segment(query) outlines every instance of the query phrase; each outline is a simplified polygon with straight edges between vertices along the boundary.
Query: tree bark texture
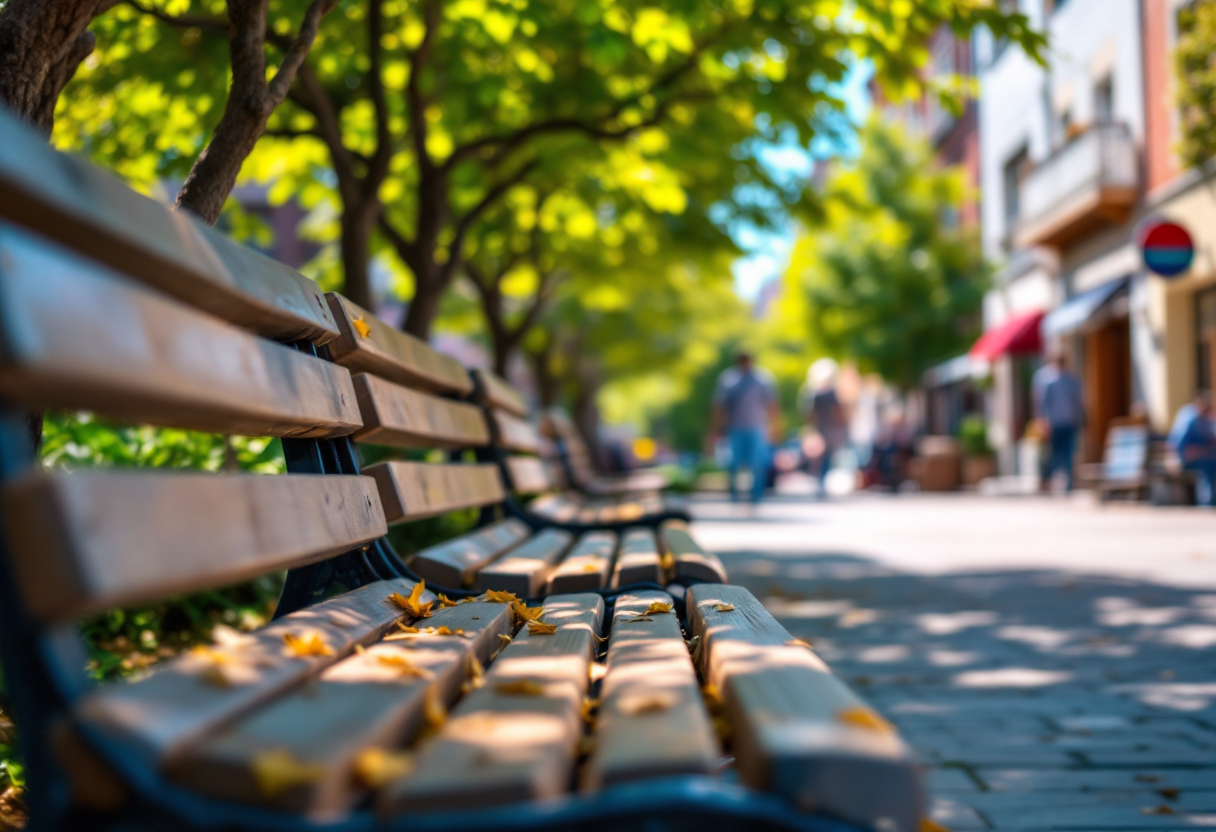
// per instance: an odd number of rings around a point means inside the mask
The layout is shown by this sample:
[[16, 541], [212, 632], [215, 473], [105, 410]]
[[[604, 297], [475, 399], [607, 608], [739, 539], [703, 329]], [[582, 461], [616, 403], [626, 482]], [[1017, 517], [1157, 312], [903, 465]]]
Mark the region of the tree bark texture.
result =
[[280, 45], [286, 46], [284, 57], [272, 80], [266, 81], [265, 39], [268, 0], [228, 0], [229, 42], [232, 84], [222, 117], [210, 142], [196, 160], [177, 197], [177, 206], [192, 211], [210, 226], [214, 224], [234, 186], [241, 167], [263, 133], [270, 115], [283, 102], [316, 38], [321, 18], [335, 7], [337, 0], [314, 0], [307, 8], [299, 31], [295, 38]]
[[344, 295], [353, 302], [367, 309], [372, 309], [373, 303], [370, 282], [371, 238], [380, 208], [379, 201], [374, 198], [355, 203], [346, 200], [341, 218], [341, 253], [344, 276]]
[[113, 6], [118, 0], [9, 0], [0, 15], [0, 100], [18, 116], [49, 138], [53, 126], [54, 110], [59, 94], [94, 47], [94, 35], [86, 30], [94, 17]]

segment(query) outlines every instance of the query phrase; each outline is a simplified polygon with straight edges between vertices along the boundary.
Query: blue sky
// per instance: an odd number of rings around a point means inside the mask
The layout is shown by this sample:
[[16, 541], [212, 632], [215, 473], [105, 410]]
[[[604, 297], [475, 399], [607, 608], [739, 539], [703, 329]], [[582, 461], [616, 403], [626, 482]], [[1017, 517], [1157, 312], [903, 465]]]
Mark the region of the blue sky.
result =
[[[755, 300], [763, 286], [785, 270], [796, 235], [796, 227], [789, 223], [777, 233], [761, 231], [747, 225], [739, 224], [731, 228], [732, 238], [747, 254], [735, 262], [733, 269], [737, 294], [749, 302]], [[813, 160], [841, 156], [853, 156], [856, 150], [855, 140], [836, 141], [821, 136], [814, 141], [809, 151], [793, 139], [768, 146], [761, 151], [761, 159], [777, 176], [805, 181], [813, 171]], [[846, 103], [850, 120], [859, 127], [868, 115], [870, 102], [866, 85], [870, 75], [867, 64], [857, 64], [841, 85], [840, 93]]]

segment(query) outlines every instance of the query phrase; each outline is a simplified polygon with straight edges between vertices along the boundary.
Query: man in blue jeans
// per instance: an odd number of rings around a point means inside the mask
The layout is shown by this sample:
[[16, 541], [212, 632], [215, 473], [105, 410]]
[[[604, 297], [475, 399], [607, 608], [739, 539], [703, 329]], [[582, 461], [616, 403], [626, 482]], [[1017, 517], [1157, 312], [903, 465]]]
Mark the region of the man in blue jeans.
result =
[[713, 398], [710, 437], [712, 443], [725, 429], [730, 447], [729, 486], [732, 501], [739, 501], [736, 479], [741, 466], [747, 468], [752, 474], [751, 501], [758, 504], [763, 496], [770, 453], [768, 439], [770, 426], [776, 425], [779, 411], [775, 386], [771, 375], [765, 371], [754, 367], [751, 355], [745, 351], [737, 354], [735, 366], [724, 371], [718, 379]]
[[1083, 397], [1080, 382], [1068, 370], [1065, 355], [1058, 353], [1051, 358], [1050, 362], [1035, 373], [1032, 386], [1034, 413], [1046, 430], [1050, 443], [1050, 457], [1043, 476], [1044, 486], [1048, 485], [1054, 473], [1061, 470], [1065, 475], [1067, 491], [1071, 491], [1074, 484], [1074, 459], [1077, 434], [1084, 421]]

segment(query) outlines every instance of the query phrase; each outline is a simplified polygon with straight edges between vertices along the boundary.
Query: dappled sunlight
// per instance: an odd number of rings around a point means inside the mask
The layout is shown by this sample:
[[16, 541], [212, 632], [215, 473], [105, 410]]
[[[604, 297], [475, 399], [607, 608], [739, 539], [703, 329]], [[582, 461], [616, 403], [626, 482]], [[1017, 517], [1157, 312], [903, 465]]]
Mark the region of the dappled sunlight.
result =
[[965, 672], [955, 676], [953, 682], [957, 687], [974, 688], [1036, 688], [1060, 684], [1072, 680], [1075, 675], [1069, 672], [1017, 667], [1008, 667], [994, 670], [977, 670]]
[[1002, 627], [996, 633], [996, 637], [1008, 640], [1021, 642], [1035, 647], [1044, 652], [1051, 652], [1057, 650], [1076, 636], [1069, 633], [1051, 628], [1039, 626], [1029, 626], [1022, 625]]
[[971, 651], [959, 651], [939, 649], [935, 649], [927, 651], [926, 658], [931, 665], [937, 667], [955, 667], [975, 663], [983, 657], [979, 652]]
[[876, 664], [904, 662], [912, 657], [912, 651], [909, 646], [895, 644], [870, 647], [863, 649], [857, 653], [857, 660], [864, 663], [871, 663]]
[[1195, 649], [1205, 649], [1216, 645], [1216, 626], [1196, 624], [1181, 626], [1163, 630], [1158, 634], [1162, 643]]
[[949, 614], [939, 613], [925, 614], [916, 617], [916, 623], [923, 632], [933, 635], [951, 635], [969, 628], [994, 625], [998, 619], [997, 613], [989, 611], [965, 611]]
[[1216, 683], [1181, 683], [1158, 682], [1154, 683], [1118, 686], [1117, 691], [1129, 693], [1137, 700], [1143, 704], [1174, 711], [1190, 712], [1204, 710], [1216, 704]]
[[1180, 607], [1149, 608], [1141, 606], [1137, 601], [1124, 597], [1105, 597], [1096, 600], [1093, 605], [1097, 611], [1096, 621], [1103, 626], [1116, 627], [1137, 626], [1163, 626], [1172, 623], [1185, 614], [1187, 609]]

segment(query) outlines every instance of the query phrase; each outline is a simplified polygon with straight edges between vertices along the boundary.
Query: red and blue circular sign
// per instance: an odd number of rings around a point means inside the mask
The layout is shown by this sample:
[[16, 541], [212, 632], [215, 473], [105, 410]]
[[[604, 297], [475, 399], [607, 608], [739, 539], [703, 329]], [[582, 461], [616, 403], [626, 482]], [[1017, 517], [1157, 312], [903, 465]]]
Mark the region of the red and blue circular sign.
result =
[[1175, 277], [1188, 270], [1194, 258], [1194, 244], [1190, 234], [1183, 226], [1167, 221], [1154, 221], [1143, 229], [1140, 236], [1141, 249], [1145, 265], [1151, 271], [1164, 277]]

